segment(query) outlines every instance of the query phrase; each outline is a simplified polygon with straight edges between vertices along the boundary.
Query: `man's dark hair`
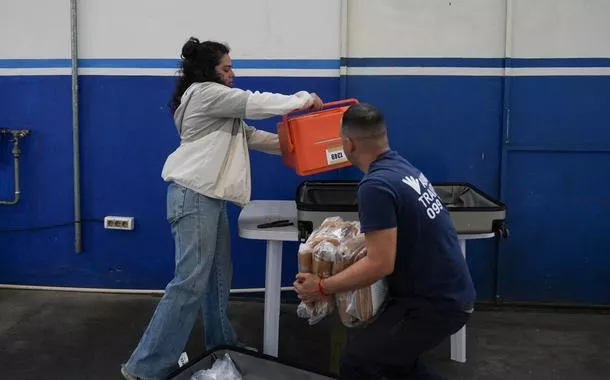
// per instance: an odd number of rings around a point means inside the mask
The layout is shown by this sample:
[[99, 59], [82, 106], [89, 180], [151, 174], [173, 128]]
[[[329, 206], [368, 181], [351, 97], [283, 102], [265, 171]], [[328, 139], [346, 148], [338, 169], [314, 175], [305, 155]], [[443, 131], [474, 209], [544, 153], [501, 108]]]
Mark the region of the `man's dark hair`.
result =
[[385, 119], [383, 113], [376, 108], [369, 104], [363, 103], [358, 103], [349, 107], [343, 115], [342, 120], [342, 129], [344, 134], [352, 138], [361, 139], [380, 139], [385, 137], [386, 135]]

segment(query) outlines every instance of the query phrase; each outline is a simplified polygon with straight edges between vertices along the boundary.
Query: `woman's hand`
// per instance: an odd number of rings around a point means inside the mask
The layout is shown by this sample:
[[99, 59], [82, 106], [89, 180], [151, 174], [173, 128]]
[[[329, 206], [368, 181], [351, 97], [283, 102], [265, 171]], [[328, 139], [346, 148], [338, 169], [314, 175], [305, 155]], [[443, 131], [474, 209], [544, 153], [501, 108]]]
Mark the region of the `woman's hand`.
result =
[[323, 102], [319, 96], [315, 93], [311, 93], [312, 99], [313, 97], [313, 102], [311, 106], [307, 109], [312, 110], [321, 110], [323, 107]]

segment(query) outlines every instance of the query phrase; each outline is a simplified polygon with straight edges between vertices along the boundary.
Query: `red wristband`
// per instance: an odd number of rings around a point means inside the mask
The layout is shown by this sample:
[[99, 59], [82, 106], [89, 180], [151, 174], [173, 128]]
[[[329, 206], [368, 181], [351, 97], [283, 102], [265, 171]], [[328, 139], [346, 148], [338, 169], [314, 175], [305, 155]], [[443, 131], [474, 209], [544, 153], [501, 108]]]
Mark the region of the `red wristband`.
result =
[[318, 289], [320, 293], [324, 296], [328, 296], [328, 294], [326, 292], [324, 285], [322, 284], [323, 280], [324, 279], [320, 279], [318, 282]]

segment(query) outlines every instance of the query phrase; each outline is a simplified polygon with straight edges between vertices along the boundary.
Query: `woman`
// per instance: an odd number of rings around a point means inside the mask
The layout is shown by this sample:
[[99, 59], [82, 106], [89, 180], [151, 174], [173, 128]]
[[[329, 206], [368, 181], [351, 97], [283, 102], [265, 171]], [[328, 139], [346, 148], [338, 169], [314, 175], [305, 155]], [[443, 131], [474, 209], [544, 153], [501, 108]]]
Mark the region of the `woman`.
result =
[[227, 308], [232, 276], [229, 225], [227, 215], [227, 201], [243, 206], [249, 202], [251, 185], [248, 148], [274, 154], [280, 154], [278, 135], [256, 129], [244, 123], [242, 118], [259, 119], [285, 114], [294, 110], [322, 109], [322, 100], [315, 94], [302, 91], [292, 95], [252, 92], [233, 88], [234, 75], [228, 46], [208, 41], [200, 43], [196, 38], [190, 38], [182, 48], [182, 73], [171, 102], [174, 120], [181, 139], [180, 146], [168, 157], [161, 176], [169, 183], [167, 198], [167, 215], [175, 242], [176, 274], [169, 284], [139, 344], [129, 360], [121, 369], [125, 379], [162, 379], [173, 370], [187, 342], [199, 309], [203, 315], [206, 347], [211, 349], [219, 345], [241, 345], [227, 315]]

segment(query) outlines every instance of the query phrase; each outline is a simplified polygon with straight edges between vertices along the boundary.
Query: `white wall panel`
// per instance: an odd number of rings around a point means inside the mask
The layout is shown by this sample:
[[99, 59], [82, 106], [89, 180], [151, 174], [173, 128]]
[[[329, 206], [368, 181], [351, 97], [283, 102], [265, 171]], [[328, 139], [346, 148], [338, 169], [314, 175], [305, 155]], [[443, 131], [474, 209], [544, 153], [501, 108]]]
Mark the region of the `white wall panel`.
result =
[[70, 0], [0, 0], [0, 59], [17, 58], [68, 58], [70, 54]]
[[350, 57], [504, 57], [505, 23], [505, 0], [348, 0], [349, 27], [348, 38], [348, 52]]
[[306, 2], [291, 0], [225, 0], [221, 1], [199, 0], [165, 1], [135, 0], [88, 0], [79, 2], [80, 53], [83, 58], [158, 58], [177, 57], [184, 42], [192, 35], [202, 40], [210, 39], [229, 43], [234, 58], [339, 58], [339, 0], [310, 0]]
[[606, 57], [610, 57], [610, 0], [514, 0], [513, 45], [513, 57], [538, 58]]
[[[340, 0], [312, 0], [305, 2], [293, 0], [191, 0], [171, 1], [149, 0], [79, 0], [79, 53], [81, 58], [177, 58], [182, 45], [190, 35], [230, 43], [233, 58], [333, 59], [340, 56]], [[505, 0], [348, 0], [348, 57], [465, 57], [496, 58], [505, 56]], [[610, 57], [610, 0], [513, 0], [512, 57], [533, 58]], [[70, 0], [1, 0], [0, 5], [0, 59], [21, 58], [70, 58]]]

